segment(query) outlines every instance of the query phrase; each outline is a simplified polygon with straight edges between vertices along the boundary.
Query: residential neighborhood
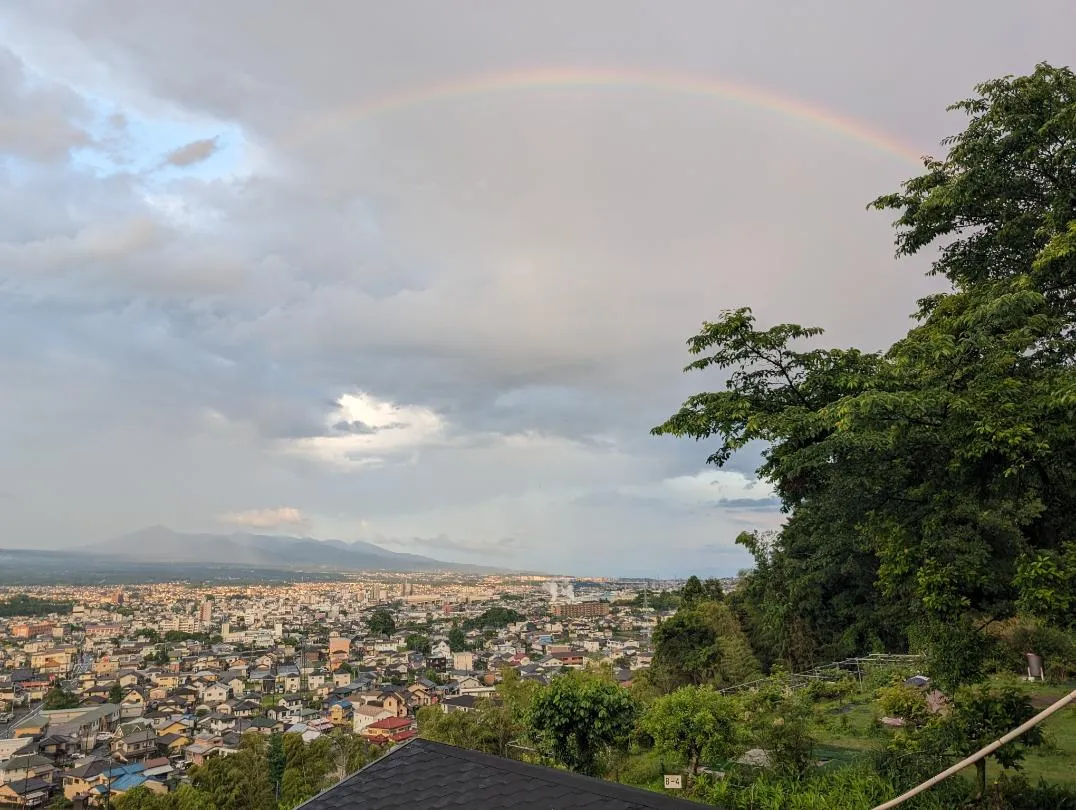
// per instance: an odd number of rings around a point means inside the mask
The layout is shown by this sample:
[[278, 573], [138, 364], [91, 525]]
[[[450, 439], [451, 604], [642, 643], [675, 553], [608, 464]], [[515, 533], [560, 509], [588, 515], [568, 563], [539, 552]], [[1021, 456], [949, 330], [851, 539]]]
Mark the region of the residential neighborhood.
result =
[[60, 795], [85, 807], [99, 806], [138, 787], [165, 793], [182, 784], [191, 768], [236, 752], [244, 734], [297, 734], [307, 743], [334, 731], [354, 735], [385, 750], [417, 736], [417, 710], [435, 704], [447, 713], [473, 711], [511, 668], [523, 679], [546, 683], [559, 672], [606, 664], [625, 687], [651, 660], [650, 635], [661, 613], [648, 603], [673, 583], [551, 580], [545, 577], [462, 577], [455, 575], [418, 574], [379, 582], [309, 582], [275, 586], [195, 586], [185, 583], [99, 588], [61, 586], [17, 591], [31, 615], [0, 616], [0, 806], [46, 807]]

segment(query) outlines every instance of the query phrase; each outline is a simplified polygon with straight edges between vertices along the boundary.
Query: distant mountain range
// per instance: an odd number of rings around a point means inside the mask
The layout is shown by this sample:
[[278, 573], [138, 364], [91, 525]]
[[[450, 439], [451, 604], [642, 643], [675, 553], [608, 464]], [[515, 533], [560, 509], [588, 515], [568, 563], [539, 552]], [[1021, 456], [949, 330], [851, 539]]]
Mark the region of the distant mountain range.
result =
[[0, 584], [25, 585], [58, 583], [89, 584], [152, 582], [180, 580], [246, 582], [295, 580], [307, 575], [334, 578], [360, 571], [452, 571], [475, 574], [501, 572], [507, 569], [441, 561], [420, 555], [393, 552], [370, 543], [242, 533], [226, 534], [202, 534], [180, 533], [159, 525], [106, 541], [63, 550], [0, 549]]
[[79, 552], [112, 557], [138, 563], [166, 563], [203, 564], [303, 570], [360, 571], [364, 570], [409, 571], [453, 570], [466, 571], [492, 571], [496, 569], [476, 565], [445, 562], [419, 555], [390, 551], [373, 544], [360, 541], [321, 540], [288, 536], [241, 533], [225, 534], [180, 533], [163, 526], [153, 526], [127, 535], [80, 547]]

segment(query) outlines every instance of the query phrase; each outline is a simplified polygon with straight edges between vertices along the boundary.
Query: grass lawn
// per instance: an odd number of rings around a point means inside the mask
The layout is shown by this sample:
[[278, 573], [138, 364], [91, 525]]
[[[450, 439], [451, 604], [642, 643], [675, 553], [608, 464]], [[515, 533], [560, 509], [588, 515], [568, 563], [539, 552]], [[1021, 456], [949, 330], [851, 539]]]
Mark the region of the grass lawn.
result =
[[[1047, 745], [1028, 754], [1023, 765], [1023, 774], [1034, 783], [1040, 779], [1068, 785], [1076, 785], [1076, 701], [1047, 719], [1042, 725], [1047, 738]], [[1076, 681], [1065, 684], [1049, 685], [1028, 685], [1038, 711], [1050, 703], [1076, 689]], [[1004, 770], [991, 760], [988, 764], [988, 779], [994, 779]], [[972, 767], [967, 772], [974, 772]]]

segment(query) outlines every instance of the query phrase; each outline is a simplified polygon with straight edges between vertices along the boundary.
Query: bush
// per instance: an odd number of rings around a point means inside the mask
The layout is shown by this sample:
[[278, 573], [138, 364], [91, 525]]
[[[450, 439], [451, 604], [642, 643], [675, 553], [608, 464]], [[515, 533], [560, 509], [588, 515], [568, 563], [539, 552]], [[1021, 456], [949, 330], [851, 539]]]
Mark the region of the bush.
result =
[[[887, 780], [872, 770], [868, 763], [859, 763], [843, 768], [817, 770], [801, 779], [784, 778], [767, 772], [748, 784], [737, 784], [736, 780], [722, 780], [700, 785], [698, 797], [712, 804], [731, 810], [860, 810], [874, 806], [898, 794], [897, 789]], [[954, 805], [947, 803], [948, 798], [930, 791], [904, 805], [909, 810], [950, 810]]]
[[1070, 632], [1026, 618], [1015, 618], [998, 624], [991, 630], [999, 642], [998, 669], [1020, 674], [1026, 673], [1026, 652], [1034, 652], [1042, 657], [1045, 676], [1052, 681], [1064, 681], [1076, 675], [1076, 640]]
[[988, 808], [1000, 810], [1065, 810], [1076, 810], [1076, 789], [1069, 787], [1042, 781], [1033, 786], [1026, 777], [1019, 775], [1009, 775], [1003, 773], [998, 780], [989, 790], [985, 805]]
[[908, 728], [919, 728], [925, 725], [931, 717], [931, 712], [924, 694], [921, 690], [904, 684], [900, 684], [879, 689], [876, 698], [880, 709], [885, 716], [903, 719]]

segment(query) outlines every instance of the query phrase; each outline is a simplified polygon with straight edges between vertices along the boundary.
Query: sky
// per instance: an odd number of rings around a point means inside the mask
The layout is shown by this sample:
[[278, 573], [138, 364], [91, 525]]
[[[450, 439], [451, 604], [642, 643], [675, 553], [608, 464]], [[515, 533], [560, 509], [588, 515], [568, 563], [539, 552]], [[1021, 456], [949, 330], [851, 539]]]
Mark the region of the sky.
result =
[[369, 542], [447, 560], [587, 575], [731, 575], [750, 561], [733, 540], [742, 530], [779, 528], [782, 518], [768, 484], [755, 478], [760, 448], [743, 452], [721, 470], [704, 464], [713, 445], [648, 435], [692, 392], [722, 387], [720, 375], [684, 374], [687, 339], [726, 309], [750, 305], [762, 326], [784, 321], [821, 326], [828, 344], [882, 348], [908, 329], [915, 300], [938, 284], [924, 276], [931, 256], [895, 260], [890, 214], [867, 211], [866, 204], [917, 172], [916, 156], [944, 154], [941, 139], [962, 129], [961, 114], [945, 110], [983, 80], [1071, 60], [1076, 8], [1070, 0], [814, 1], [779, 5], [735, 0], [507, 0], [275, 3], [258, 0], [36, 0], [0, 8], [0, 547], [53, 548], [94, 542], [157, 523], [188, 531], [252, 531]]

